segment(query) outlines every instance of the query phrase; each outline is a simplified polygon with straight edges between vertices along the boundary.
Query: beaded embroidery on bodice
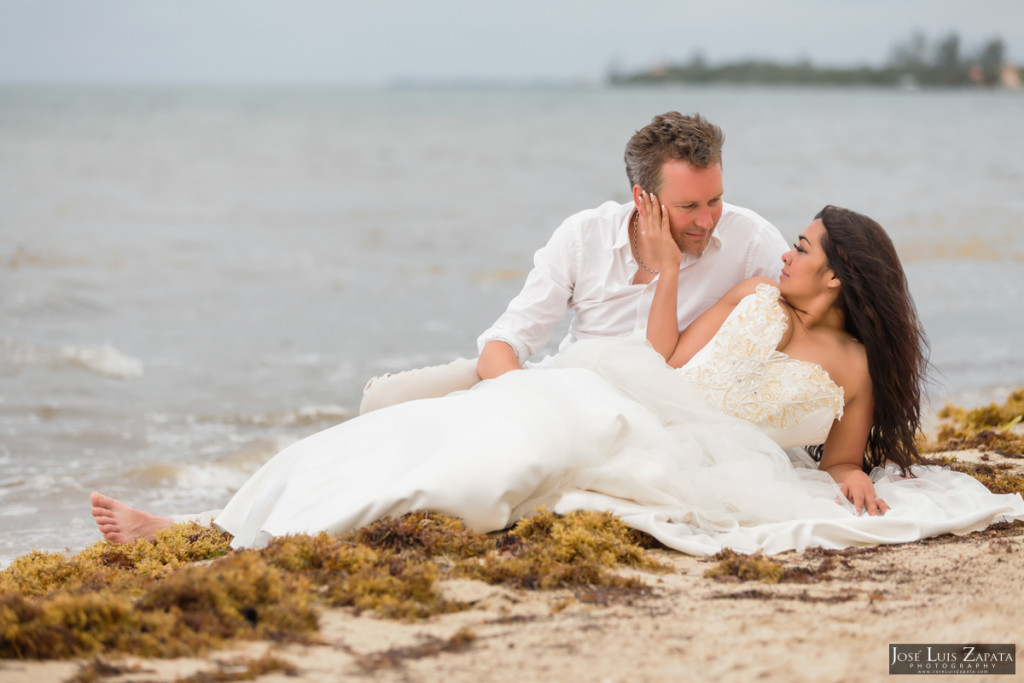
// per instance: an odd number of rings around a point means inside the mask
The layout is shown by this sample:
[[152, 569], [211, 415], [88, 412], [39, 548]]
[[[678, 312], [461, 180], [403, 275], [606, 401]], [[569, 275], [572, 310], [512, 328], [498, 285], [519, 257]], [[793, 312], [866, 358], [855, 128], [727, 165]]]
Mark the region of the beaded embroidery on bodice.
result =
[[[779, 302], [779, 290], [771, 285], [759, 284], [753, 295], [746, 296], [732, 312], [713, 339], [678, 371], [699, 388], [710, 403], [730, 415], [754, 423], [769, 433], [789, 430], [811, 418], [816, 424], [802, 424], [796, 441], [801, 445], [823, 442], [834, 420], [842, 417], [844, 392], [819, 365], [790, 358], [776, 348], [787, 328], [787, 317]], [[790, 434], [784, 447], [789, 446], [794, 437]]]

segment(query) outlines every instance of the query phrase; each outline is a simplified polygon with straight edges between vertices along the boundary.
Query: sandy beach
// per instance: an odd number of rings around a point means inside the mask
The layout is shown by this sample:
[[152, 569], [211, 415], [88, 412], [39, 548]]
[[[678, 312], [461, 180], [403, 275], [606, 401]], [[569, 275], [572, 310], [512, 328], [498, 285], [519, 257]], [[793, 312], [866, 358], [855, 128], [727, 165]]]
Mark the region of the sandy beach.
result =
[[[196, 658], [144, 659], [114, 655], [66, 661], [0, 661], [0, 679], [6, 683], [47, 683], [51, 681], [212, 681], [216, 680], [307, 681], [367, 680], [384, 681], [661, 681], [665, 680], [766, 681], [887, 681], [891, 643], [1020, 644], [1024, 632], [1019, 615], [1024, 612], [1024, 523], [998, 524], [967, 536], [944, 536], [910, 544], [833, 551], [809, 550], [775, 555], [792, 580], [773, 582], [704, 575], [721, 563], [657, 548], [645, 552], [671, 569], [663, 573], [626, 569], [618, 573], [642, 579], [643, 589], [603, 587], [563, 590], [520, 590], [469, 579], [446, 579], [440, 583], [444, 596], [470, 604], [466, 610], [415, 621], [383, 619], [366, 612], [331, 608], [321, 612], [319, 630], [310, 644], [246, 642]], [[960, 461], [1012, 464], [1014, 473], [1024, 473], [1022, 460], [976, 450], [955, 453]]]

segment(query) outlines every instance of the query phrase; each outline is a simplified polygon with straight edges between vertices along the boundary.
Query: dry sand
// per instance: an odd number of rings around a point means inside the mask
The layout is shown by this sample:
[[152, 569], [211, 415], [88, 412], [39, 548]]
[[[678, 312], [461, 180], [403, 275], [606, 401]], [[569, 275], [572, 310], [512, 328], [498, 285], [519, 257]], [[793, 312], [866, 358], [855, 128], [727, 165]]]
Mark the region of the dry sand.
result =
[[[293, 676], [279, 671], [260, 676], [259, 681], [571, 681], [887, 681], [890, 643], [1024, 643], [1024, 524], [959, 537], [947, 536], [906, 545], [859, 549], [829, 558], [819, 551], [792, 552], [774, 556], [790, 567], [818, 568], [826, 561], [834, 566], [819, 580], [806, 583], [729, 582], [704, 578], [704, 572], [717, 563], [664, 550], [650, 551], [674, 568], [670, 574], [641, 574], [651, 587], [644, 595], [597, 591], [521, 591], [464, 580], [445, 582], [444, 589], [459, 599], [473, 603], [471, 610], [412, 623], [390, 621], [337, 609], [323, 613], [319, 645], [250, 644], [211, 654], [206, 660], [105, 658], [123, 673], [99, 677], [103, 682], [173, 681], [199, 673], [238, 670], [237, 662], [270, 653], [296, 667]], [[69, 680], [83, 670], [84, 662], [0, 662], [0, 681], [7, 683], [44, 683]], [[957, 676], [957, 680], [1024, 680], [1024, 667], [1014, 676]], [[961, 460], [981, 457], [975, 452], [956, 454]]]

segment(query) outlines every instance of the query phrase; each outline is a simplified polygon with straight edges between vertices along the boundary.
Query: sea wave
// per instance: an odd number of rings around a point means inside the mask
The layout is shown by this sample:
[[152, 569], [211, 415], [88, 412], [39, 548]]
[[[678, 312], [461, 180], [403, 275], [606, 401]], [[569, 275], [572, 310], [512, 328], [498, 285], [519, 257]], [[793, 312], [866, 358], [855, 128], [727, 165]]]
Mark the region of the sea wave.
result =
[[351, 410], [339, 405], [308, 405], [293, 410], [277, 412], [252, 414], [229, 414], [217, 416], [213, 419], [219, 422], [230, 424], [250, 425], [262, 427], [287, 427], [315, 425], [326, 422], [335, 423], [350, 419], [353, 415]]
[[59, 351], [61, 359], [101, 375], [119, 379], [130, 379], [142, 376], [144, 368], [142, 361], [119, 350], [108, 343], [101, 346], [77, 347], [73, 346], [63, 346]]
[[144, 371], [144, 365], [141, 360], [118, 349], [109, 343], [83, 346], [73, 345], [50, 346], [8, 339], [0, 339], [0, 358], [18, 366], [44, 365], [54, 367], [77, 367], [107, 377], [126, 380], [141, 377]]

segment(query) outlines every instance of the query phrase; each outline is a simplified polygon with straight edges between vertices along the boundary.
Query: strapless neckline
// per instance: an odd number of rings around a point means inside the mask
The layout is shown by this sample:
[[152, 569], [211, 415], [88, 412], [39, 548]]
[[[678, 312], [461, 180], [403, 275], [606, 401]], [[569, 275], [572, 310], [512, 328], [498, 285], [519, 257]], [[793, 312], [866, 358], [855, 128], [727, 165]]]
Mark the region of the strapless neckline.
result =
[[[823, 442], [834, 420], [842, 418], [844, 393], [819, 363], [792, 358], [777, 348], [788, 327], [788, 318], [779, 300], [780, 294], [777, 287], [760, 283], [752, 295], [745, 297], [730, 314], [715, 337], [678, 371], [698, 387], [707, 401], [727, 414], [749, 421], [777, 436], [800, 425], [796, 434], [787, 434], [779, 441], [791, 445], [809, 445]], [[810, 416], [814, 416], [814, 426], [805, 422]]]

